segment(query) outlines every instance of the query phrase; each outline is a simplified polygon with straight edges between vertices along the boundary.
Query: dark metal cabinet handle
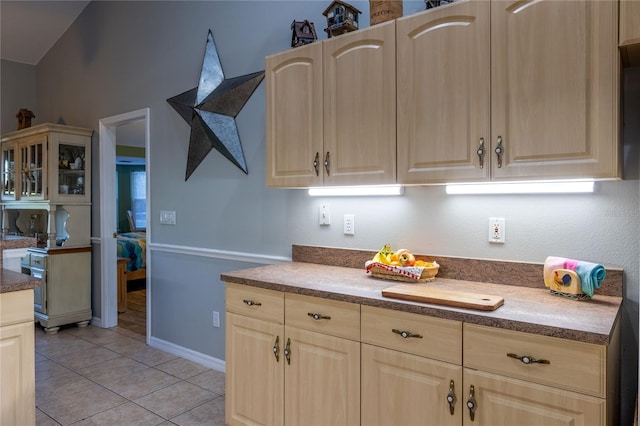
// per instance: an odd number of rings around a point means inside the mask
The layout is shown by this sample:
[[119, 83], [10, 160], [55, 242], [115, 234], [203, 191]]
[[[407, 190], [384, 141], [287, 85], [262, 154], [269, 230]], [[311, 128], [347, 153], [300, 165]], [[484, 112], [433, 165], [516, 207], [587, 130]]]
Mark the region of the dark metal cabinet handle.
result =
[[279, 345], [279, 336], [277, 336], [273, 347], [273, 352], [277, 362], [279, 362], [279, 354], [280, 350]]
[[454, 415], [455, 406], [457, 399], [455, 393], [454, 386], [454, 382], [452, 379], [450, 382], [450, 386], [449, 391], [446, 397], [446, 401], [448, 402], [451, 416], [452, 415]]
[[325, 320], [328, 320], [332, 318], [329, 316], [327, 316], [316, 313], [309, 312], [307, 315], [315, 320], [327, 319]]
[[329, 152], [327, 151], [325, 156], [324, 165], [327, 175], [328, 177], [330, 174], [330, 165], [329, 156]]
[[400, 335], [401, 337], [406, 338], [423, 338], [423, 336], [419, 334], [415, 334], [411, 332], [407, 331], [400, 330], [396, 329], [392, 329], [392, 332]]
[[470, 420], [474, 422], [475, 415], [475, 411], [477, 407], [477, 404], [475, 398], [475, 392], [474, 385], [470, 385], [470, 393], [466, 405], [467, 403], [467, 407], [469, 410]]
[[528, 355], [524, 355], [522, 356], [512, 353], [507, 353], [507, 356], [516, 359], [520, 360], [522, 363], [527, 364], [539, 363], [540, 364], [550, 364], [550, 361], [545, 359], [537, 359], [533, 357]]
[[249, 306], [261, 306], [261, 303], [246, 299], [242, 301]]
[[316, 176], [319, 176], [319, 152], [316, 152], [315, 158], [313, 162], [313, 166], [315, 170]]
[[290, 356], [291, 358], [290, 345], [290, 338], [288, 338], [287, 341], [284, 351], [284, 354], [287, 361], [287, 364], [290, 365], [290, 360], [291, 362]]
[[497, 145], [495, 149], [495, 152], [497, 156], [498, 162], [498, 168], [502, 168], [502, 156], [504, 153], [504, 149], [502, 143], [502, 137], [498, 135], [497, 141]]
[[477, 154], [479, 158], [479, 167], [482, 169], [484, 165], [484, 157], [485, 153], [484, 144], [484, 138], [480, 138], [480, 141], [479, 146], [477, 150]]

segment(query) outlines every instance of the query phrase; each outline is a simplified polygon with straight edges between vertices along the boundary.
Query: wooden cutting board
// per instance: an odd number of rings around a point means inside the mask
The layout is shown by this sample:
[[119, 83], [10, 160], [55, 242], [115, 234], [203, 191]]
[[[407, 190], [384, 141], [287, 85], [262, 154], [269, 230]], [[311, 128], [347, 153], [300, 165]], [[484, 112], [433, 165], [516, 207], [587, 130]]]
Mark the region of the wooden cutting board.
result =
[[386, 297], [406, 300], [425, 303], [429, 303], [471, 309], [490, 311], [496, 309], [504, 303], [504, 299], [498, 296], [478, 294], [454, 290], [445, 290], [433, 287], [411, 284], [399, 284], [382, 290], [382, 295]]

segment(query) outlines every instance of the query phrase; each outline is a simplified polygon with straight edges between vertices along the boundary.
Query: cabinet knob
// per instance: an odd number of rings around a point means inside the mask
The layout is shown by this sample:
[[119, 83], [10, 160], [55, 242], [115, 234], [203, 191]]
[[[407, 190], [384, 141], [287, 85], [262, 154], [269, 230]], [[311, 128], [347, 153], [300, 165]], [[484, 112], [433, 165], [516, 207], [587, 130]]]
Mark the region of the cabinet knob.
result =
[[468, 409], [469, 409], [470, 420], [474, 422], [475, 415], [475, 411], [477, 407], [477, 404], [475, 398], [475, 390], [474, 385], [470, 385], [470, 391], [468, 399], [466, 404]]
[[396, 334], [398, 334], [402, 337], [406, 339], [407, 338], [423, 338], [423, 336], [419, 334], [417, 334], [407, 331], [395, 329], [392, 329], [392, 332]]
[[477, 154], [479, 158], [479, 165], [480, 169], [482, 169], [484, 165], [484, 157], [485, 153], [484, 144], [484, 138], [480, 138], [479, 146], [477, 150]]
[[514, 353], [507, 353], [508, 357], [520, 360], [523, 363], [528, 365], [529, 364], [537, 363], [542, 364], [550, 364], [550, 361], [545, 359], [537, 359], [531, 356], [527, 355], [518, 355]]
[[327, 319], [327, 320], [331, 319], [331, 317], [316, 313], [309, 312], [308, 315], [308, 316], [313, 318], [315, 320]]
[[504, 153], [504, 149], [502, 143], [502, 137], [498, 135], [497, 141], [497, 145], [495, 149], [495, 152], [497, 156], [498, 162], [498, 168], [502, 168], [502, 156]]
[[273, 352], [277, 362], [279, 362], [279, 350], [280, 352], [279, 343], [279, 336], [276, 336], [276, 339], [273, 348]]
[[287, 361], [287, 364], [290, 365], [290, 360], [291, 362], [290, 356], [291, 358], [290, 347], [290, 338], [288, 338], [287, 341], [284, 351], [284, 354]]
[[455, 406], [457, 399], [455, 394], [454, 385], [454, 381], [452, 380], [451, 379], [450, 384], [449, 391], [446, 397], [446, 400], [449, 405], [450, 413], [452, 415], [454, 415]]
[[328, 177], [330, 174], [330, 164], [329, 157], [329, 153], [327, 150], [325, 157], [324, 164], [325, 170]]
[[261, 303], [246, 299], [242, 301], [249, 306], [261, 306]]
[[318, 175], [319, 177], [319, 152], [316, 152], [315, 158], [313, 162], [313, 166], [317, 177]]

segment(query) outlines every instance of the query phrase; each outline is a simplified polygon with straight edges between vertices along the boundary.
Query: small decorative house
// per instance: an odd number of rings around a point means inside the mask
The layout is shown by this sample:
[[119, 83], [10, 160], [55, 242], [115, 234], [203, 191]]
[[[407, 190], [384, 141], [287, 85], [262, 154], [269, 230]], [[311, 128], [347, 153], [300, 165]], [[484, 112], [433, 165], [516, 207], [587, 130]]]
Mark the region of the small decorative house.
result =
[[354, 31], [358, 29], [358, 15], [362, 12], [344, 1], [335, 0], [325, 10], [323, 14], [327, 19], [327, 28], [325, 28], [329, 38], [333, 36], [342, 34], [348, 32]]
[[312, 43], [317, 40], [317, 36], [314, 25], [313, 23], [307, 20], [301, 21], [296, 21], [294, 20], [291, 25], [292, 35], [291, 47], [297, 47]]
[[32, 111], [31, 111], [27, 109], [23, 108], [22, 107], [16, 115], [17, 120], [18, 118], [18, 123], [17, 130], [20, 130], [26, 128], [31, 127], [31, 119], [36, 117]]
[[456, 0], [424, 0], [426, 5], [426, 10], [433, 8], [443, 5], [451, 3], [452, 3]]

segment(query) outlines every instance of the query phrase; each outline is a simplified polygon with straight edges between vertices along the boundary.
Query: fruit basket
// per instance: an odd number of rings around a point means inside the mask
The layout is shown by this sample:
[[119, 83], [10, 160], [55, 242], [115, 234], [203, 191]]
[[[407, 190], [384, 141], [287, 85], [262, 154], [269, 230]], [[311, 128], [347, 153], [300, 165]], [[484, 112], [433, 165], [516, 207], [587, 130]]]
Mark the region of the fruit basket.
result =
[[373, 277], [383, 279], [410, 282], [425, 282], [432, 281], [438, 273], [439, 265], [436, 261], [428, 262], [421, 260], [416, 260], [414, 255], [408, 249], [401, 249], [393, 252], [390, 245], [386, 244], [373, 258], [365, 263], [365, 271]]
[[429, 262], [425, 263], [425, 266], [394, 266], [370, 261], [365, 264], [365, 270], [375, 278], [408, 282], [418, 282], [422, 283], [434, 280], [439, 269], [439, 264], [436, 262]]

